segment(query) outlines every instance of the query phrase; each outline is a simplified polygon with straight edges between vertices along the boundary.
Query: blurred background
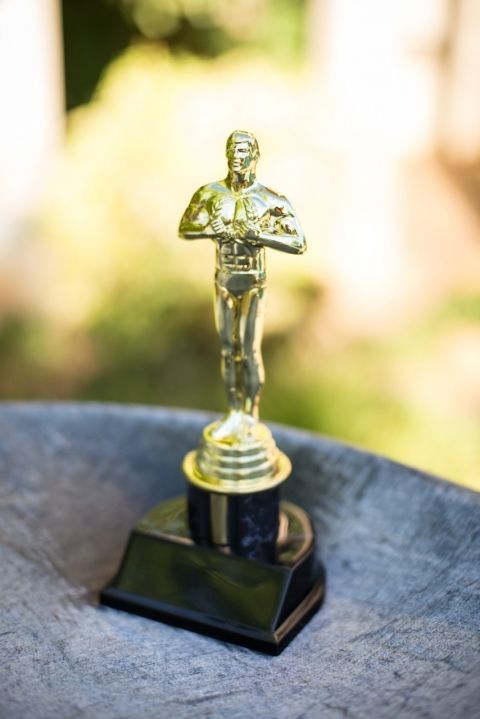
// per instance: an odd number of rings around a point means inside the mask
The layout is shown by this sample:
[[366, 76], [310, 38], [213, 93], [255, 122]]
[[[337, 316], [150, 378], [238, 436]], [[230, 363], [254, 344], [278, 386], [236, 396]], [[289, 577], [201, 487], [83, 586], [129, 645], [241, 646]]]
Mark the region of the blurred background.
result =
[[209, 242], [186, 243], [176, 239], [179, 219], [196, 187], [226, 175], [224, 142], [234, 128], [253, 130], [260, 143], [259, 181], [288, 196], [302, 220], [310, 247], [304, 257], [268, 253], [269, 287], [264, 349], [267, 377], [262, 404], [262, 417], [325, 433], [480, 490], [480, 2], [474, 0], [181, 0], [1, 0], [0, 9], [0, 398], [105, 400], [225, 410], [212, 308], [213, 248]]

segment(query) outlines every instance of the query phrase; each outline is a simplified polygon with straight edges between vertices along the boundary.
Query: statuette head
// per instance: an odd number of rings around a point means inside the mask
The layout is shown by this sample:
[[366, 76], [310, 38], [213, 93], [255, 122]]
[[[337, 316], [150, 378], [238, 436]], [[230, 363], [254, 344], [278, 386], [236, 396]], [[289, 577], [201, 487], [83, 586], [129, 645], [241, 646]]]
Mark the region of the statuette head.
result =
[[260, 155], [258, 143], [254, 135], [246, 131], [238, 130], [232, 133], [227, 140], [226, 149], [229, 171], [233, 173], [246, 173], [254, 169]]

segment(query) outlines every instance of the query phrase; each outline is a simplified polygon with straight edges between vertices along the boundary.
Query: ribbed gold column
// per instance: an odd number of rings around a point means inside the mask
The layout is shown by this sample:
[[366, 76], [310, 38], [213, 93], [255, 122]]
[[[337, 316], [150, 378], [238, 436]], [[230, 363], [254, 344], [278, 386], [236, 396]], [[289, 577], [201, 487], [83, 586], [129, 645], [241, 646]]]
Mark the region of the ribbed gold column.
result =
[[246, 432], [238, 436], [216, 439], [215, 434], [220, 424], [220, 420], [209, 425], [205, 428], [198, 448], [188, 453], [183, 461], [183, 469], [189, 481], [194, 485], [206, 491], [232, 495], [263, 491], [273, 488], [286, 480], [291, 471], [291, 463], [287, 456], [278, 449], [270, 431], [263, 423], [258, 422]]

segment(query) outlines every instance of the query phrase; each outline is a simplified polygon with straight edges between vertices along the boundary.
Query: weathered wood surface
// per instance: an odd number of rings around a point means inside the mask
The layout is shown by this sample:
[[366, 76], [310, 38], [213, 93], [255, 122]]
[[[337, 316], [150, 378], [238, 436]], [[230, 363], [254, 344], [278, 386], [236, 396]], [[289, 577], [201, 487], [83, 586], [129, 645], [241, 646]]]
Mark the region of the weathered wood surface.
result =
[[311, 512], [317, 527], [321, 554], [328, 572], [328, 594], [323, 608], [280, 657], [274, 658], [97, 605], [98, 590], [116, 570], [131, 526], [145, 511], [163, 499], [184, 491], [179, 466], [184, 453], [194, 445], [207, 416], [186, 412], [118, 406], [21, 404], [0, 406], [0, 718], [5, 719], [108, 719], [183, 717], [288, 719], [414, 717], [460, 719], [480, 717], [480, 495], [383, 459], [318, 437], [286, 429], [276, 429], [278, 443], [293, 459], [295, 471], [285, 494]]

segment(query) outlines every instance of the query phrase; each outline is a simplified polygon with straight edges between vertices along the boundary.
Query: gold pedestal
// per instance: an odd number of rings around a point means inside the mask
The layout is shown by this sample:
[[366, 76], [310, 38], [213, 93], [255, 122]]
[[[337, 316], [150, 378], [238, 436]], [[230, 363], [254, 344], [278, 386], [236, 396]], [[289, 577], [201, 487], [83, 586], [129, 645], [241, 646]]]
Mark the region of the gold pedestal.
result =
[[287, 456], [278, 449], [268, 427], [260, 422], [245, 423], [240, 430], [236, 429], [235, 433], [227, 434], [223, 430], [228, 421], [228, 416], [226, 420], [218, 420], [205, 428], [198, 448], [188, 453], [183, 461], [183, 469], [189, 482], [200, 489], [210, 492], [233, 495], [261, 492], [276, 487], [286, 480], [291, 471], [291, 463]]

